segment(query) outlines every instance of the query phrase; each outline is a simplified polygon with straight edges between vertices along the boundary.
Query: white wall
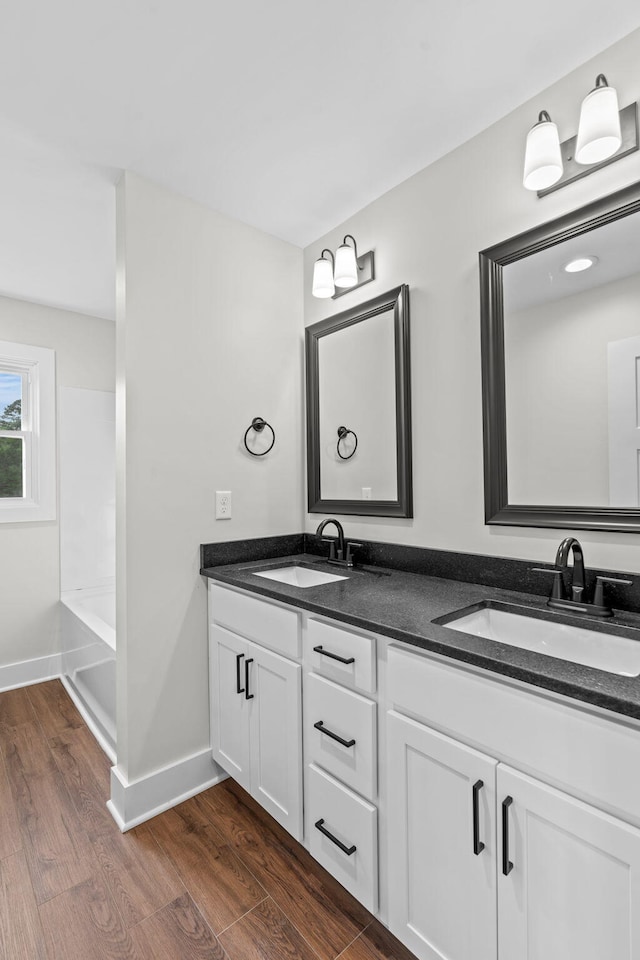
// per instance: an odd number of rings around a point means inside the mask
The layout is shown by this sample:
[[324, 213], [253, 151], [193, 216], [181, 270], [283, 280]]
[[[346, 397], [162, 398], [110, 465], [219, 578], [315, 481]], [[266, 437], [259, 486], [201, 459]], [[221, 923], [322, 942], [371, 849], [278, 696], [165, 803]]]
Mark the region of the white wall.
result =
[[608, 344], [640, 334], [640, 279], [640, 275], [617, 280], [556, 301], [549, 301], [515, 312], [505, 310], [505, 353], [507, 413], [508, 485], [511, 502], [518, 503], [624, 506], [609, 500], [609, 391]]
[[[521, 187], [524, 137], [541, 109], [549, 110], [565, 138], [576, 133], [580, 102], [594, 84], [596, 74], [603, 71], [618, 90], [621, 106], [640, 98], [640, 31], [636, 31], [455, 151], [387, 193], [305, 250], [305, 323], [311, 323], [370, 298], [403, 282], [410, 285], [415, 516], [413, 520], [346, 518], [345, 529], [347, 536], [551, 562], [564, 531], [493, 527], [484, 525], [478, 251], [631, 183], [640, 178], [639, 152], [541, 200]], [[313, 262], [324, 246], [335, 250], [346, 233], [354, 234], [360, 251], [376, 249], [376, 281], [335, 302], [319, 301], [310, 296]], [[588, 565], [640, 572], [640, 539], [637, 535], [580, 531]], [[314, 530], [319, 516], [307, 516], [307, 530]], [[425, 121], [424, 136], [430, 135]]]
[[[0, 608], [0, 666], [49, 655], [59, 651], [57, 632], [57, 606], [60, 592], [59, 525], [57, 521], [3, 524], [0, 530], [0, 582], [2, 586], [2, 602]], [[0, 297], [0, 339], [51, 348], [56, 351], [56, 388], [71, 386], [94, 390], [113, 390], [115, 326], [112, 321], [82, 315], [21, 301]]]
[[[318, 340], [320, 480], [321, 497], [325, 500], [362, 499], [362, 488], [369, 488], [371, 500], [397, 500], [397, 468], [395, 402], [394, 324], [393, 311], [388, 311], [322, 337]], [[340, 442], [340, 453], [343, 457], [356, 450], [348, 460], [341, 459], [337, 447], [339, 426], [345, 426], [356, 434], [358, 442], [350, 435]]]
[[84, 390], [65, 386], [59, 393], [59, 438], [61, 591], [67, 591], [87, 587], [113, 586], [115, 579], [115, 393], [110, 391]]
[[[204, 749], [209, 744], [208, 715], [206, 587], [199, 573], [198, 545], [202, 542], [298, 532], [303, 518], [302, 251], [127, 172], [118, 186], [117, 573], [118, 699], [118, 765], [129, 781]], [[277, 441], [269, 456], [254, 459], [243, 448], [243, 434], [254, 416], [263, 416], [275, 429]], [[214, 520], [215, 489], [232, 490], [233, 518], [224, 522]]]

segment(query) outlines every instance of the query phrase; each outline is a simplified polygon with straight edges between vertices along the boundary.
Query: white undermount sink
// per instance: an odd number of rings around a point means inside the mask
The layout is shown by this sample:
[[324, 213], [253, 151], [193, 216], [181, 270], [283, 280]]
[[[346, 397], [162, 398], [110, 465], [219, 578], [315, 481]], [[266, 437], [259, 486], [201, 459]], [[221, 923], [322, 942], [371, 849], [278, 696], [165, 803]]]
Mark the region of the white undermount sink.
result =
[[305, 567], [294, 565], [258, 572], [254, 575], [303, 588], [312, 587], [347, 579], [349, 578], [341, 575], [328, 573]]
[[468, 613], [463, 612], [456, 619], [442, 618], [438, 622], [452, 629], [564, 660], [584, 665], [623, 676], [635, 677], [640, 675], [640, 641], [610, 633], [507, 611], [488, 606]]

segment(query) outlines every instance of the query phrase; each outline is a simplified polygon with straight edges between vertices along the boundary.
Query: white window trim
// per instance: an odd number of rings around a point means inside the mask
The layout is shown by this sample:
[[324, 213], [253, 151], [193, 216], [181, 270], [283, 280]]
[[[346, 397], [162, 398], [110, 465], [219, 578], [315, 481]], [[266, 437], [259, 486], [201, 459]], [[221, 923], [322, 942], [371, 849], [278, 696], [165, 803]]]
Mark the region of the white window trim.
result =
[[0, 497], [0, 522], [15, 522], [48, 521], [56, 519], [56, 450], [55, 365], [55, 352], [50, 349], [4, 341], [0, 341], [0, 368], [23, 375], [23, 383], [27, 388], [27, 394], [23, 393], [24, 413], [22, 430], [3, 434], [24, 438], [27, 469], [25, 480], [25, 497], [18, 499]]

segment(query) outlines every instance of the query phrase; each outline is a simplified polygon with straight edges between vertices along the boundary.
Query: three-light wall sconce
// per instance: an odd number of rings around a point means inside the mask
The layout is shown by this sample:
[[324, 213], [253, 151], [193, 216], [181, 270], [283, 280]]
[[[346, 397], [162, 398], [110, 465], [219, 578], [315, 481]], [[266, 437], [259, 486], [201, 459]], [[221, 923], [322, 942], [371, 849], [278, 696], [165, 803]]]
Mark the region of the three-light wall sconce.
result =
[[334, 257], [332, 251], [326, 248], [322, 250], [320, 258], [315, 261], [312, 288], [312, 295], [318, 298], [336, 298], [375, 279], [373, 250], [358, 257], [356, 241], [352, 235], [346, 235], [342, 243], [337, 249]]
[[526, 189], [534, 191], [541, 197], [591, 173], [639, 149], [637, 107], [635, 102], [619, 111], [617, 91], [608, 84], [605, 74], [598, 74], [594, 88], [582, 102], [577, 135], [560, 143], [557, 127], [546, 110], [540, 112], [537, 123], [532, 127], [527, 136], [524, 167], [523, 184]]

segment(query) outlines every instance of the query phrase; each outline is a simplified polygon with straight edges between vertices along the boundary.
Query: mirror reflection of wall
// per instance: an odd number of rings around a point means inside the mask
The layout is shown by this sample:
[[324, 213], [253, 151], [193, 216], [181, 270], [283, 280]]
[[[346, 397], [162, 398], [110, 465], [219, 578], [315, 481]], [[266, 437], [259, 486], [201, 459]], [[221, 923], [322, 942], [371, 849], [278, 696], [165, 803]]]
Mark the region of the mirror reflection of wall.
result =
[[[390, 310], [344, 328], [320, 339], [318, 346], [319, 356], [319, 397], [320, 467], [321, 495], [323, 499], [337, 500], [350, 499], [396, 500], [398, 495], [397, 481], [394, 312]], [[358, 443], [354, 455], [342, 460], [337, 449], [339, 426], [345, 426], [357, 435]], [[346, 436], [341, 443], [341, 454], [346, 458], [355, 448], [354, 436]]]
[[[503, 267], [505, 372], [509, 502], [522, 504], [639, 507], [640, 400], [638, 396], [640, 344], [640, 214], [636, 213]], [[579, 257], [594, 258], [591, 268], [569, 273], [563, 268]]]

